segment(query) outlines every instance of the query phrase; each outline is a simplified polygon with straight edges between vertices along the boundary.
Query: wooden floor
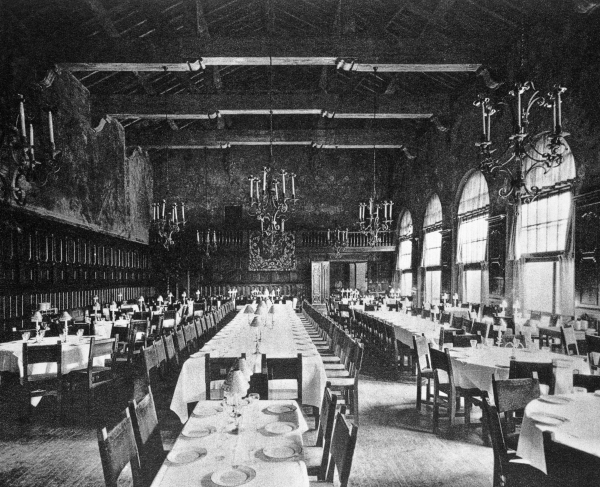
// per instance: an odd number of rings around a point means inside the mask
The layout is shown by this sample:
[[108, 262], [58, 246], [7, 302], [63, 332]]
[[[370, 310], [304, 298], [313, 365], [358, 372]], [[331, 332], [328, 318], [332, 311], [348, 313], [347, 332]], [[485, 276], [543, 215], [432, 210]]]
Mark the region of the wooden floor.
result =
[[[360, 382], [360, 427], [350, 482], [351, 486], [371, 487], [394, 486], [492, 486], [492, 448], [483, 447], [479, 429], [466, 430], [464, 426], [458, 426], [450, 433], [446, 427], [442, 436], [432, 435], [431, 410], [419, 412], [415, 409], [415, 378], [408, 372], [399, 377], [382, 365], [377, 357], [367, 353]], [[71, 418], [72, 426], [60, 427], [52, 418], [52, 398], [40, 404], [31, 423], [24, 424], [17, 422], [18, 410], [10, 384], [0, 385], [0, 486], [22, 487], [49, 486], [104, 486], [95, 429], [85, 415], [75, 413]], [[167, 409], [169, 398], [156, 395], [164, 443], [168, 449], [181, 430], [181, 425], [175, 415]], [[139, 393], [136, 380], [124, 383], [102, 398], [105, 406], [103, 413], [116, 414], [126, 406], [128, 396]], [[315, 433], [308, 432], [306, 440], [310, 442]], [[84, 405], [76, 403], [76, 410]]]

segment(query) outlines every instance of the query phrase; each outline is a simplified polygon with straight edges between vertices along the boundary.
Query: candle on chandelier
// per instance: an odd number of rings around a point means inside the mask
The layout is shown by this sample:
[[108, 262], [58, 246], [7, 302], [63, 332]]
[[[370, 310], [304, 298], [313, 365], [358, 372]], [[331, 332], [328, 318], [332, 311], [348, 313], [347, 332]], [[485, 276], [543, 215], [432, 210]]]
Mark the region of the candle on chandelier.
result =
[[345, 240], [348, 241], [348, 237], [349, 231], [347, 227], [345, 234]]
[[49, 133], [50, 142], [53, 146], [55, 142], [54, 139], [54, 134], [53, 117], [52, 112], [50, 109], [48, 112], [49, 132]]
[[199, 230], [197, 230], [197, 243], [200, 243], [200, 239]]
[[281, 231], [283, 234], [285, 225], [285, 220], [282, 219], [281, 224]]
[[250, 184], [250, 198], [253, 199], [253, 183], [254, 179], [253, 175], [250, 175], [249, 179], [248, 177]]
[[286, 173], [285, 170], [282, 170], [281, 174], [282, 176], [282, 192], [284, 199], [285, 197], [286, 188], [285, 183], [286, 183], [285, 180]]
[[162, 219], [166, 218], [165, 217], [165, 211], [166, 203], [166, 199], [163, 199], [162, 206]]
[[181, 212], [182, 220], [185, 221], [185, 203], [182, 203], [181, 206]]
[[175, 202], [173, 205], [174, 222], [177, 222], [178, 220], [177, 204]]
[[216, 232], [217, 231], [213, 230], [213, 243], [216, 244]]
[[292, 192], [292, 198], [295, 198], [295, 174], [293, 173], [291, 174]]
[[263, 192], [266, 191], [266, 181], [267, 169], [268, 168], [264, 167], [263, 172]]
[[205, 243], [209, 243], [210, 241], [210, 233], [208, 229], [206, 233]]
[[391, 200], [389, 203], [389, 219], [392, 220], [392, 211], [393, 203]]
[[373, 212], [373, 200], [372, 198], [369, 200], [370, 202], [369, 206], [370, 210], [370, 218], [372, 218]]
[[274, 182], [275, 190], [275, 197], [277, 201], [278, 199], [278, 183], [279, 185], [278, 181], [276, 181]]
[[24, 108], [24, 102], [22, 97], [20, 100], [19, 109], [20, 116], [21, 132], [22, 137], [26, 137], [26, 126]]
[[330, 229], [328, 229], [327, 232], [327, 240], [329, 243], [330, 239]]
[[488, 112], [487, 117], [487, 141], [489, 142], [491, 139], [491, 114], [492, 113]]

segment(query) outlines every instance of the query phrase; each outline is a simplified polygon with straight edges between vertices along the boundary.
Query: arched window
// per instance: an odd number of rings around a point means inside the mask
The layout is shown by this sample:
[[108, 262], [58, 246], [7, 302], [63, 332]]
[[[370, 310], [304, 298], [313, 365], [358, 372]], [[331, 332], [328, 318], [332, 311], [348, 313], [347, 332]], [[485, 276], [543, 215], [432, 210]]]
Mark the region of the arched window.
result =
[[400, 221], [399, 236], [399, 252], [397, 260], [397, 270], [400, 271], [400, 292], [401, 296], [411, 296], [412, 292], [412, 247], [413, 227], [412, 218], [410, 213], [407, 209], [403, 214]]
[[[545, 172], [543, 168], [534, 169], [526, 177], [527, 187], [537, 186], [541, 189], [540, 195], [532, 202], [519, 204], [516, 222], [515, 256], [523, 259], [520, 279], [522, 287], [521, 296], [525, 310], [534, 310], [549, 313], [572, 314], [574, 305], [574, 263], [571, 255], [572, 201], [572, 183], [576, 176], [575, 163], [571, 151], [567, 148], [561, 165]], [[544, 139], [538, 143], [538, 150], [544, 150]]]
[[437, 195], [433, 195], [428, 202], [425, 214], [423, 227], [424, 235], [422, 265], [425, 269], [425, 289], [424, 302], [429, 303], [438, 303], [440, 299], [441, 289], [441, 245], [442, 237], [441, 233], [442, 217], [442, 208], [440, 200]]
[[488, 286], [487, 279], [483, 279], [483, 271], [481, 265], [486, 259], [487, 245], [489, 206], [489, 196], [487, 183], [482, 173], [477, 171], [470, 176], [462, 190], [458, 211], [458, 240], [456, 261], [459, 266], [459, 285], [462, 292], [461, 298], [463, 302], [474, 303], [480, 303], [487, 298], [487, 292], [482, 286]]

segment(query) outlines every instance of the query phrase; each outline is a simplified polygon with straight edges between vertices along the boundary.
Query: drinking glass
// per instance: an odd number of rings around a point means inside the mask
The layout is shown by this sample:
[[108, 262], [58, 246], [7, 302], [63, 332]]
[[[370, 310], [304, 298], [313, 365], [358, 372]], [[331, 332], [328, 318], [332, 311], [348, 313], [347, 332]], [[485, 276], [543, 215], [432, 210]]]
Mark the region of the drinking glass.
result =
[[475, 339], [471, 340], [470, 339], [470, 344], [472, 348], [476, 348], [477, 344], [477, 340], [473, 340]]
[[23, 342], [27, 342], [29, 340], [30, 336], [30, 332], [23, 332], [22, 335]]
[[486, 338], [486, 346], [490, 348], [494, 346], [494, 339], [492, 338]]
[[80, 343], [83, 336], [84, 330], [82, 329], [78, 329], [77, 332], [77, 338]]
[[250, 393], [248, 396], [249, 404], [251, 404], [259, 400], [260, 399], [260, 395], [257, 393]]

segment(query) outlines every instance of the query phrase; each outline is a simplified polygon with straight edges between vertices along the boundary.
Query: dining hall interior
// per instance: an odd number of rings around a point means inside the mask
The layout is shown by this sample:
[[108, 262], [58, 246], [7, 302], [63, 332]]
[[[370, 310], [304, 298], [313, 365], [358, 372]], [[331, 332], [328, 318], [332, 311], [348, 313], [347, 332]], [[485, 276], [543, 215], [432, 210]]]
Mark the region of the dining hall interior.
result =
[[600, 472], [600, 97], [598, 93], [600, 0], [3, 0], [0, 11], [0, 485], [13, 486], [342, 486], [597, 486]]

